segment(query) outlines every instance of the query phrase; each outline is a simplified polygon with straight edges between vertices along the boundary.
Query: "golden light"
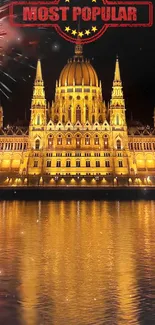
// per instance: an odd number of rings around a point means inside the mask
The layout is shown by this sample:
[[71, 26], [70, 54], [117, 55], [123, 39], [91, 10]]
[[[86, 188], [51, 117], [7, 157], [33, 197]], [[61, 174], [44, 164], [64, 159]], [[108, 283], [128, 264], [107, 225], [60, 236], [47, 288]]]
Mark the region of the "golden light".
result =
[[65, 184], [65, 179], [63, 177], [60, 181], [61, 184]]
[[74, 178], [72, 178], [70, 183], [73, 185], [77, 182], [76, 181]]
[[107, 181], [104, 177], [102, 180], [102, 183], [106, 184], [107, 182]]
[[51, 178], [50, 180], [50, 184], [54, 184], [55, 182], [54, 178]]
[[83, 178], [82, 177], [81, 183], [83, 186], [86, 182], [87, 181]]
[[147, 179], [148, 186], [149, 185], [153, 184], [152, 183], [150, 176], [148, 176]]
[[41, 185], [43, 182], [43, 178], [41, 176], [39, 182]]
[[4, 182], [4, 183], [8, 183], [9, 181], [9, 177], [7, 177]]

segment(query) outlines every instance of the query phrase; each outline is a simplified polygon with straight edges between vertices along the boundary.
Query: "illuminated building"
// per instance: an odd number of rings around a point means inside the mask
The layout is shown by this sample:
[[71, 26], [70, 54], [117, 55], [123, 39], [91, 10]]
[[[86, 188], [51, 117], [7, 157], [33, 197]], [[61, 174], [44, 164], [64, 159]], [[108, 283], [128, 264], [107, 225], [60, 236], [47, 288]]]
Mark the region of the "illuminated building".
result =
[[38, 60], [31, 107], [31, 115], [28, 129], [20, 127], [13, 127], [3, 128], [3, 111], [0, 107], [0, 175], [1, 183], [8, 185], [25, 185], [29, 184], [38, 185], [68, 185], [93, 186], [100, 185], [104, 186], [131, 185], [151, 185], [155, 184], [154, 176], [155, 174], [155, 129], [128, 127], [126, 122], [125, 107], [125, 102], [123, 94], [118, 57], [116, 60], [115, 70], [110, 104], [107, 108], [102, 96], [102, 89], [101, 84], [95, 71], [89, 61], [84, 59], [82, 51], [82, 46], [80, 44], [75, 46], [75, 53], [73, 59], [70, 59], [61, 72], [59, 80], [56, 84], [55, 98], [50, 108], [45, 99], [44, 85], [42, 77], [41, 62]]

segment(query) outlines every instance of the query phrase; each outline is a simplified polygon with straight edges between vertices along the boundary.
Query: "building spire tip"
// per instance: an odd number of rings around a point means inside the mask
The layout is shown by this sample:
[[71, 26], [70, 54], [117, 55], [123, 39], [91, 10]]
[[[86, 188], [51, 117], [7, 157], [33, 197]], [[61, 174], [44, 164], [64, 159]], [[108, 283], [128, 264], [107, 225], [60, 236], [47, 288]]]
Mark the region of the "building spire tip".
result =
[[82, 56], [83, 54], [83, 46], [78, 40], [77, 38], [77, 43], [75, 45], [75, 56]]
[[36, 74], [36, 79], [42, 81], [42, 73], [41, 64], [41, 60], [39, 57], [37, 61]]
[[115, 71], [114, 80], [117, 81], [121, 81], [120, 72], [119, 63], [118, 54], [116, 57]]
[[75, 51], [75, 56], [83, 56], [83, 45], [81, 44], [81, 40], [79, 36], [80, 30], [80, 23], [79, 21], [78, 28], [77, 37], [75, 46], [75, 50], [74, 53]]

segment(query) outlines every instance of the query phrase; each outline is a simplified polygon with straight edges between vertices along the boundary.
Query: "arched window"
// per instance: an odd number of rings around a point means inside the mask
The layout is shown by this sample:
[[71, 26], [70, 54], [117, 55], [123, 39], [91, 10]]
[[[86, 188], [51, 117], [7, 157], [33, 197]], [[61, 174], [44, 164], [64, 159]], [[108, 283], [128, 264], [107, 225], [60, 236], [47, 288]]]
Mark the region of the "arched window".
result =
[[102, 124], [103, 123], [103, 119], [101, 115], [99, 117], [99, 123]]
[[76, 167], [80, 167], [80, 160], [76, 160]]
[[72, 161], [68, 160], [66, 162], [66, 167], [71, 167], [71, 162]]
[[57, 139], [57, 143], [58, 145], [62, 145], [62, 136], [60, 134]]
[[35, 142], [35, 149], [38, 150], [40, 149], [40, 140], [38, 138]]
[[116, 146], [117, 150], [120, 150], [121, 148], [121, 140], [118, 139], [116, 142]]
[[81, 122], [81, 109], [79, 105], [78, 105], [76, 109], [76, 121], [77, 121]]
[[88, 135], [86, 135], [85, 141], [85, 145], [90, 145], [90, 136]]
[[56, 114], [54, 117], [54, 123], [58, 123], [58, 116]]
[[37, 115], [37, 125], [40, 125], [40, 115]]
[[62, 115], [62, 123], [65, 123], [65, 117], [66, 116]]
[[104, 149], [108, 149], [108, 138], [106, 134], [104, 137]]
[[116, 125], [119, 125], [119, 115], [117, 113], [116, 118]]
[[99, 145], [99, 139], [98, 135], [96, 135], [94, 140], [94, 144], [97, 145]]
[[96, 123], [95, 122], [95, 117], [96, 116], [92, 115], [92, 124]]
[[68, 120], [71, 121], [71, 106], [69, 106], [68, 111]]
[[66, 143], [67, 145], [71, 145], [71, 138], [70, 133], [67, 137]]
[[87, 104], [86, 107], [86, 122], [89, 118], [89, 110]]
[[49, 135], [48, 138], [48, 149], [52, 148], [53, 143], [53, 139], [52, 135]]
[[81, 145], [81, 139], [79, 135], [77, 135], [76, 140], [76, 146], [78, 149]]
[[86, 167], [90, 167], [90, 161], [87, 160], [86, 163]]

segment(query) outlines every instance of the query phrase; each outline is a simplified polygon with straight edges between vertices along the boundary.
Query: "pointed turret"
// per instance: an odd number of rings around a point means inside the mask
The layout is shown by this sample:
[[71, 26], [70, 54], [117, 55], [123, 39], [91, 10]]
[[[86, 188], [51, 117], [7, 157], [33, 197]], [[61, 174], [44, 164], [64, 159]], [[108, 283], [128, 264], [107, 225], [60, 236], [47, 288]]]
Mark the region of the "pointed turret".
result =
[[46, 102], [44, 88], [44, 83], [42, 77], [41, 61], [39, 59], [37, 63], [35, 82], [34, 80], [34, 85], [32, 101], [31, 110], [31, 125], [41, 125], [39, 126], [47, 124], [46, 123]]
[[114, 76], [112, 91], [111, 99], [110, 104], [110, 124], [118, 128], [121, 126], [125, 126], [126, 125], [125, 110], [125, 103], [123, 95], [122, 84], [120, 73], [120, 70], [118, 57], [117, 56], [116, 60]]
[[115, 69], [113, 84], [113, 86], [112, 93], [110, 106], [114, 106], [118, 108], [119, 107], [125, 108], [125, 102], [123, 96], [122, 83], [120, 75], [119, 61], [117, 56], [116, 60]]
[[40, 59], [38, 59], [36, 71], [36, 76], [35, 81], [43, 81], [42, 76], [41, 63]]
[[115, 70], [114, 79], [114, 83], [116, 81], [117, 83], [118, 81], [121, 82], [120, 71], [119, 64], [118, 55], [116, 58]]
[[[123, 150], [127, 151], [126, 152], [127, 157], [128, 157], [129, 148], [128, 145], [128, 136], [126, 120], [125, 107], [125, 101], [123, 95], [122, 84], [120, 72], [119, 61], [117, 56], [116, 60], [114, 76], [112, 91], [112, 95], [111, 96], [109, 113], [110, 121], [110, 125], [112, 129], [112, 136], [114, 140], [114, 150], [118, 151]], [[114, 173], [117, 174], [123, 173], [127, 174], [128, 172], [128, 167], [129, 163], [128, 158], [120, 158], [122, 162], [118, 166], [118, 162], [114, 160]], [[121, 171], [120, 166], [124, 167]]]
[[46, 103], [45, 99], [44, 84], [42, 77], [41, 61], [39, 60], [38, 59], [36, 71], [36, 75], [34, 83], [33, 97], [32, 100], [32, 106], [40, 106], [40, 107], [45, 105]]

